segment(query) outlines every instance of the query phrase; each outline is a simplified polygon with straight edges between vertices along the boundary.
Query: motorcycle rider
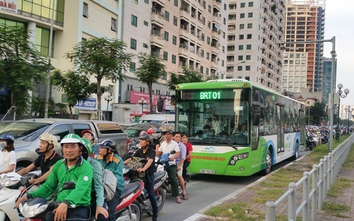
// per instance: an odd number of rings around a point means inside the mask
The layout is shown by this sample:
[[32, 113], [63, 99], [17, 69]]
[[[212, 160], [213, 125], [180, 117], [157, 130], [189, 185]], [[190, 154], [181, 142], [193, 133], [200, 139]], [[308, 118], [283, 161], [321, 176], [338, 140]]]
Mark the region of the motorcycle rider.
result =
[[29, 180], [30, 185], [31, 184], [39, 184], [45, 182], [45, 181], [48, 176], [53, 165], [59, 160], [63, 158], [60, 154], [57, 154], [54, 150], [58, 143], [57, 137], [48, 133], [45, 133], [39, 136], [40, 142], [39, 146], [40, 147], [35, 150], [38, 155], [39, 155], [37, 158], [33, 163], [17, 172], [18, 174], [22, 176], [37, 168], [38, 167], [40, 167], [41, 171], [41, 176], [38, 178], [33, 178]]
[[94, 143], [95, 139], [95, 135], [93, 131], [91, 130], [83, 130], [81, 133], [81, 137], [84, 138], [85, 138], [90, 141], [93, 146], [93, 151], [94, 155], [98, 155], [98, 149], [96, 144]]
[[14, 149], [14, 137], [10, 134], [4, 134], [0, 136], [0, 147], [2, 151], [0, 153], [0, 174], [11, 172], [15, 172], [16, 160], [16, 155]]
[[96, 144], [99, 149], [99, 156], [96, 158], [100, 163], [103, 169], [108, 169], [113, 172], [117, 179], [117, 186], [113, 199], [107, 202], [108, 207], [109, 219], [107, 220], [114, 221], [115, 219], [115, 210], [120, 201], [120, 199], [121, 193], [124, 187], [123, 170], [123, 161], [121, 157], [117, 154], [115, 153], [116, 145], [114, 141], [107, 139], [108, 140], [104, 140], [102, 143]]
[[107, 221], [108, 216], [108, 212], [104, 207], [104, 191], [103, 182], [102, 184], [103, 177], [102, 168], [100, 164], [97, 160], [93, 158], [93, 148], [92, 144], [89, 140], [85, 138], [81, 138], [82, 148], [82, 157], [90, 163], [92, 167], [93, 171], [93, 179], [91, 195], [91, 213], [95, 216], [95, 220], [98, 221]]
[[[140, 172], [145, 172], [144, 182], [144, 186], [147, 191], [153, 211], [152, 221], [157, 221], [158, 212], [158, 208], [155, 194], [154, 189], [154, 182], [155, 162], [154, 164], [156, 154], [155, 150], [151, 145], [151, 139], [150, 135], [146, 134], [143, 135], [139, 137], [140, 142], [140, 146], [141, 148], [136, 151], [133, 156], [136, 157], [143, 158], [147, 159], [147, 161], [143, 167], [137, 169], [137, 172], [142, 173]], [[128, 159], [124, 161], [124, 164], [128, 164], [128, 163], [131, 159], [132, 158], [128, 158]]]
[[92, 180], [93, 173], [91, 165], [81, 156], [82, 147], [80, 146], [81, 142], [80, 136], [73, 134], [67, 134], [61, 142], [63, 155], [64, 159], [59, 161], [53, 166], [52, 170], [47, 179], [38, 189], [19, 198], [16, 203], [15, 207], [17, 208], [22, 201], [28, 198], [46, 198], [50, 196], [55, 192], [61, 190], [64, 183], [67, 182], [75, 182], [76, 184], [74, 189], [68, 189], [59, 193], [57, 197], [56, 201], [61, 203], [54, 210], [47, 213], [45, 219], [46, 221], [73, 220], [89, 220], [90, 212], [89, 205], [90, 207]]

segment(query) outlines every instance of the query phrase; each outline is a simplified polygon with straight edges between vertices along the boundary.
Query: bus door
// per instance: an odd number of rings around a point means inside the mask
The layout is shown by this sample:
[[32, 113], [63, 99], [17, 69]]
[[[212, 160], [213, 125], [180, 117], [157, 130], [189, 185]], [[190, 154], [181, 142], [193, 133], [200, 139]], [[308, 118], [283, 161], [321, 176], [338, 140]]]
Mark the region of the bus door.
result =
[[280, 153], [284, 152], [284, 132], [283, 123], [282, 114], [284, 111], [284, 106], [277, 105], [277, 126], [278, 130], [277, 143], [277, 152]]

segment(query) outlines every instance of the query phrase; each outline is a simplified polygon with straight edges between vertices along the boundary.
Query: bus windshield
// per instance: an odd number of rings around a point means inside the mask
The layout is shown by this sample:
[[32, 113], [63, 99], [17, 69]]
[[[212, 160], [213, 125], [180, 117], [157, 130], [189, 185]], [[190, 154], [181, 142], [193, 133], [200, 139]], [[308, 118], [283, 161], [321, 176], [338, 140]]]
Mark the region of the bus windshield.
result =
[[[195, 145], [202, 145], [223, 146], [227, 145], [235, 148], [236, 146], [240, 145], [244, 146], [250, 144], [250, 104], [250, 88], [244, 88], [242, 89], [230, 89], [186, 90], [180, 92], [176, 114], [188, 116], [189, 140], [191, 142]], [[177, 131], [179, 129], [177, 124]]]

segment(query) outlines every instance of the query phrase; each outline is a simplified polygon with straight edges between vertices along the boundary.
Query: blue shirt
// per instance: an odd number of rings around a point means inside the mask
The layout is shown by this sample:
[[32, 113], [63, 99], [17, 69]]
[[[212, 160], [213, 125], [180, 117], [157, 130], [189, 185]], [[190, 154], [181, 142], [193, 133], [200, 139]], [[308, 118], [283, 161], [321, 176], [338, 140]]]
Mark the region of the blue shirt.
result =
[[123, 161], [121, 157], [116, 154], [112, 154], [110, 159], [107, 164], [106, 161], [103, 156], [98, 156], [97, 159], [101, 165], [103, 169], [108, 169], [116, 176], [117, 180], [117, 190], [118, 188], [121, 192], [122, 191], [124, 187], [123, 168]]
[[182, 158], [183, 159], [185, 160], [187, 150], [186, 152], [186, 146], [181, 142], [179, 142], [178, 145], [180, 151], [180, 155], [179, 156], [176, 160], [176, 161], [177, 166], [180, 162]]

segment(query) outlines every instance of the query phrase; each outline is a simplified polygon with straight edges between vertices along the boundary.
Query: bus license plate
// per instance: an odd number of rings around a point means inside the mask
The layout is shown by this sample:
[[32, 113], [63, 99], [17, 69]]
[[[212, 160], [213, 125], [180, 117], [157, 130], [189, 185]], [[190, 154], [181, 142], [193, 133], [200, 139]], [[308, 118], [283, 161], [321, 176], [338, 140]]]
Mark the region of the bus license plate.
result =
[[215, 170], [212, 170], [202, 169], [201, 168], [200, 173], [209, 174], [215, 174]]

